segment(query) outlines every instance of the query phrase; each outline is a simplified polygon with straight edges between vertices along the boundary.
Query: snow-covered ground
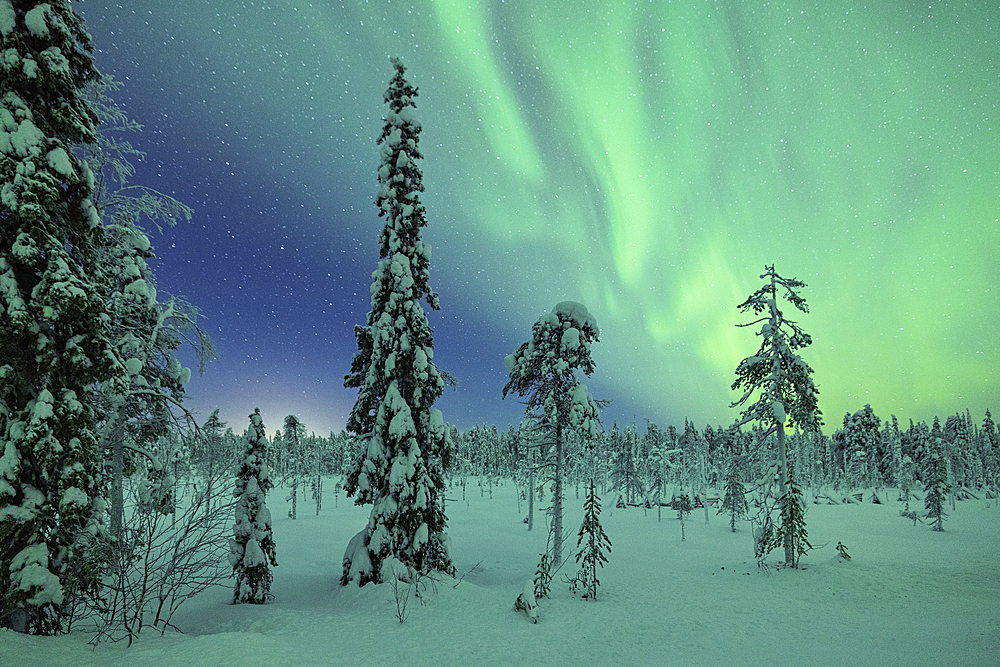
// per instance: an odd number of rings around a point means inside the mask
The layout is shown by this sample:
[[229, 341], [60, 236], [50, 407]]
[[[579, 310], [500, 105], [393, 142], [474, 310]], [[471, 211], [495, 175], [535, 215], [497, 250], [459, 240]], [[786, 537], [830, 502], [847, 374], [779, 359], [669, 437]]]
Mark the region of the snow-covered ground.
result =
[[[173, 618], [185, 634], [147, 632], [130, 649], [123, 644], [87, 645], [87, 634], [42, 639], [0, 630], [0, 665], [104, 666], [387, 665], [861, 665], [1000, 665], [1000, 506], [996, 500], [959, 501], [940, 534], [899, 516], [899, 505], [810, 505], [807, 515], [809, 539], [818, 548], [802, 559], [802, 570], [756, 567], [748, 523], [731, 534], [726, 517], [711, 514], [708, 526], [699, 508], [685, 522], [685, 541], [675, 514], [666, 510], [659, 523], [655, 511], [606, 509], [600, 518], [613, 546], [596, 603], [571, 597], [562, 574], [576, 572], [572, 561], [557, 575], [551, 598], [541, 600], [538, 625], [513, 610], [513, 602], [534, 570], [545, 545], [545, 521], [540, 511], [532, 533], [523, 524], [511, 483], [484, 497], [470, 484], [467, 498], [448, 503], [452, 554], [462, 580], [429, 581], [420, 601], [411, 599], [401, 625], [389, 585], [341, 588], [337, 583], [344, 547], [366, 520], [368, 510], [327, 493], [321, 516], [300, 499], [298, 520], [286, 519], [282, 492], [269, 493], [279, 560], [272, 589], [276, 600], [267, 606], [231, 605], [231, 590], [217, 589], [187, 603]], [[569, 489], [567, 526], [579, 526], [583, 502]], [[839, 540], [853, 558], [842, 562], [835, 548]], [[448, 497], [461, 499], [461, 489], [452, 489]], [[567, 552], [575, 552], [575, 534]]]

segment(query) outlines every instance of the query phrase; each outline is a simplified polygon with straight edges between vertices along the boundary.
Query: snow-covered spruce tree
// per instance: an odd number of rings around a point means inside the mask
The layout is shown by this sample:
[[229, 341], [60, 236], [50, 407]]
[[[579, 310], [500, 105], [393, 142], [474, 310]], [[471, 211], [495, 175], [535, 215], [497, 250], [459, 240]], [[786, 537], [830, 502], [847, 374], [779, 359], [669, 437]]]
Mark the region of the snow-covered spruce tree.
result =
[[901, 487], [901, 483], [903, 460], [901, 436], [896, 415], [891, 415], [890, 420], [885, 421], [881, 436], [881, 449], [887, 454], [884, 467], [886, 471], [885, 480], [888, 485], [892, 486]]
[[[732, 390], [742, 390], [744, 394], [731, 407], [741, 406], [749, 402], [755, 393], [759, 392], [757, 398], [742, 412], [737, 427], [755, 420], [765, 430], [758, 441], [763, 441], [770, 434], [776, 434], [779, 475], [779, 498], [787, 494], [788, 468], [784, 427], [797, 424], [805, 431], [817, 430], [821, 424], [821, 413], [817, 405], [817, 390], [810, 376], [813, 371], [796, 352], [812, 343], [811, 337], [795, 322], [786, 318], [778, 306], [778, 287], [785, 289], [784, 298], [801, 312], [808, 312], [807, 304], [796, 290], [806, 286], [804, 282], [779, 276], [771, 264], [760, 277], [767, 282], [738, 307], [739, 311], [765, 315], [749, 323], [736, 325], [742, 327], [760, 324], [761, 346], [756, 354], [741, 361], [736, 370], [737, 379], [732, 386]], [[785, 563], [790, 566], [797, 562], [792, 532], [784, 532]], [[786, 526], [792, 519], [786, 514], [781, 520]]]
[[635, 504], [637, 498], [642, 499], [644, 492], [641, 477], [639, 473], [639, 463], [638, 459], [639, 445], [633, 429], [627, 427], [623, 436], [618, 436], [617, 424], [612, 435], [612, 444], [617, 450], [613, 452], [614, 460], [614, 466], [611, 471], [611, 483], [614, 489], [621, 492], [625, 501], [630, 504]]
[[864, 408], [851, 415], [845, 415], [843, 423], [845, 450], [845, 466], [849, 481], [852, 485], [866, 491], [878, 488], [881, 481], [878, 474], [878, 455], [881, 421], [874, 413], [870, 405], [866, 404]]
[[582, 589], [584, 599], [595, 600], [600, 582], [597, 577], [597, 568], [608, 562], [607, 555], [611, 549], [611, 543], [599, 521], [601, 510], [600, 499], [597, 495], [593, 479], [591, 478], [584, 506], [584, 518], [578, 536], [576, 561], [581, 567], [575, 578], [570, 581], [574, 594], [578, 587]]
[[[647, 461], [648, 479], [649, 493], [651, 501], [656, 505], [658, 521], [661, 520], [663, 497], [663, 491], [666, 480], [665, 479], [664, 468], [666, 464], [663, 454], [658, 444], [653, 444], [650, 448]], [[650, 428], [655, 430], [655, 425], [650, 424]]]
[[192, 440], [189, 456], [190, 463], [200, 474], [204, 480], [206, 497], [210, 504], [213, 499], [213, 494], [212, 484], [222, 471], [231, 470], [235, 462], [236, 452], [232, 450], [226, 437], [227, 423], [222, 421], [219, 417], [219, 410], [215, 409]]
[[424, 189], [418, 166], [420, 125], [415, 113], [416, 88], [407, 83], [403, 62], [393, 58], [395, 74], [384, 97], [389, 107], [379, 141], [382, 161], [378, 173], [379, 187], [375, 203], [386, 223], [379, 237], [380, 259], [373, 276], [367, 325], [355, 327], [359, 351], [354, 357], [344, 387], [360, 389], [357, 399], [346, 428], [363, 440], [362, 450], [344, 485], [357, 504], [373, 505], [367, 526], [348, 544], [341, 583], [382, 582], [381, 564], [391, 556], [419, 573], [454, 571], [446, 546], [446, 517], [443, 510], [444, 470], [450, 464], [446, 428], [441, 412], [431, 407], [443, 390], [445, 377], [433, 362], [433, 335], [420, 301], [425, 298], [432, 309], [439, 309], [438, 295], [428, 285], [431, 247], [419, 238], [427, 219], [419, 195]]
[[271, 515], [265, 503], [266, 492], [272, 488], [266, 458], [266, 438], [263, 422], [258, 408], [249, 417], [251, 421], [246, 454], [237, 476], [234, 495], [237, 499], [233, 532], [233, 538], [230, 542], [230, 561], [236, 581], [234, 589], [234, 603], [264, 604], [271, 600], [270, 586], [273, 578], [271, 566], [277, 566], [275, 544], [272, 533]]
[[297, 503], [300, 479], [305, 472], [305, 448], [302, 441], [305, 433], [305, 427], [295, 415], [286, 415], [284, 423], [284, 438], [286, 457], [285, 477], [284, 481], [286, 485], [290, 486], [290, 493], [291, 507], [289, 511], [289, 517], [293, 520], [297, 518]]
[[948, 479], [948, 462], [942, 451], [942, 446], [940, 440], [936, 440], [927, 459], [924, 476], [925, 486], [925, 507], [927, 511], [925, 518], [931, 520], [933, 531], [943, 532], [943, 520], [947, 515], [944, 510], [946, 498], [951, 489]]
[[325, 440], [317, 436], [313, 432], [309, 439], [309, 465], [310, 469], [308, 473], [311, 477], [310, 483], [312, 494], [316, 504], [316, 515], [319, 516], [322, 507], [323, 475], [324, 470], [327, 469], [327, 458], [325, 454]]
[[42, 2], [0, 0], [0, 235], [0, 626], [37, 634], [52, 634], [65, 630], [69, 599], [85, 591], [95, 591], [99, 583], [96, 569], [79, 569], [81, 554], [100, 531], [105, 512], [90, 387], [111, 376], [113, 352], [108, 345], [104, 307], [106, 290], [98, 256], [105, 239], [93, 201], [94, 176], [74, 148], [94, 141], [96, 116], [81, 94], [88, 84], [98, 79], [84, 23], [65, 0]]
[[588, 376], [593, 373], [594, 363], [590, 355], [591, 343], [598, 341], [599, 331], [596, 319], [581, 303], [566, 301], [557, 304], [551, 312], [542, 315], [532, 327], [532, 339], [521, 344], [517, 350], [505, 359], [510, 378], [501, 392], [504, 398], [512, 391], [525, 399], [526, 414], [534, 420], [552, 452], [553, 507], [551, 568], [557, 572], [562, 562], [563, 477], [565, 436], [568, 429], [575, 429], [592, 438], [596, 432], [599, 412], [599, 405], [592, 397], [586, 385], [580, 383], [574, 373], [578, 369]]
[[982, 426], [980, 430], [981, 448], [983, 455], [986, 483], [987, 488], [992, 489], [994, 493], [997, 488], [997, 483], [1000, 479], [1000, 441], [995, 424], [992, 419], [991, 412], [987, 408]]
[[534, 587], [534, 596], [535, 600], [548, 597], [551, 587], [551, 582], [553, 574], [550, 568], [549, 557], [549, 553], [541, 553], [539, 561], [533, 581]]
[[949, 482], [954, 490], [960, 497], [964, 497], [964, 489], [970, 485], [970, 463], [973, 457], [971, 449], [972, 439], [972, 428], [971, 419], [959, 413], [947, 418], [944, 428], [945, 440], [947, 444], [945, 451], [948, 460], [950, 473]]
[[733, 456], [727, 470], [724, 495], [718, 514], [726, 513], [730, 515], [730, 524], [732, 532], [736, 532], [736, 521], [745, 517], [750, 508], [746, 499], [746, 490], [741, 480], [743, 467], [738, 457]]

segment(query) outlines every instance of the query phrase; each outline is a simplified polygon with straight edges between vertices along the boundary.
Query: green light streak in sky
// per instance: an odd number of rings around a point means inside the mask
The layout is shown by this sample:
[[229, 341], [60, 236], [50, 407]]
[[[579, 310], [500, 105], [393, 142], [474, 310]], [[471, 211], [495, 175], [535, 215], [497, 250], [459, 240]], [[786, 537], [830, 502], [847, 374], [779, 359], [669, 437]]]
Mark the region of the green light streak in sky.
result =
[[442, 35], [451, 50], [468, 54], [463, 61], [465, 77], [481, 91], [487, 91], [485, 103], [489, 105], [492, 121], [481, 128], [495, 156], [509, 169], [520, 175], [527, 184], [539, 184], [543, 177], [538, 154], [533, 140], [526, 130], [527, 124], [501, 65], [490, 57], [493, 47], [484, 33], [488, 20], [480, 5], [462, 5], [451, 2], [437, 2], [435, 6], [441, 26], [455, 26], [454, 30], [444, 30]]
[[[434, 1], [425, 5], [289, 4], [248, 11], [245, 51], [224, 51], [206, 36], [212, 16], [195, 17], [175, 30], [207, 53], [224, 52], [227, 66], [246, 72], [258, 104], [304, 109], [267, 129], [293, 153], [314, 156], [316, 168], [304, 177], [310, 192], [324, 192], [333, 170], [349, 167], [353, 190], [371, 192], [381, 94], [389, 70], [384, 56], [401, 54], [419, 91], [430, 242], [436, 245], [434, 282], [445, 303], [489, 304], [484, 316], [517, 341], [539, 314], [566, 297], [586, 302], [602, 325], [602, 344], [594, 350], [606, 392], [644, 402], [652, 419], [725, 422], [736, 364], [757, 347], [734, 307], [756, 288], [765, 262], [806, 282], [811, 313], [799, 319], [816, 342], [803, 353], [813, 367], [828, 426], [870, 402], [878, 414], [925, 419], [967, 408], [980, 415], [1000, 394], [997, 279], [1000, 176], [996, 162], [1000, 11], [980, 3], [893, 4], [885, 9], [839, 1], [805, 9], [793, 2], [616, 2], [501, 3]], [[250, 103], [239, 112], [248, 118], [262, 111]]]
[[[541, 311], [555, 294], [581, 298], [603, 312], [604, 338], [619, 340], [609, 369], [637, 369], [617, 377], [618, 390], [657, 403], [667, 384], [691, 388], [692, 413], [703, 419], [723, 412], [734, 367], [756, 344], [739, 328], [735, 306], [755, 288], [765, 261], [809, 283], [811, 312], [802, 322], [817, 342], [805, 354], [815, 369], [828, 424], [872, 401], [883, 412], [919, 417], [987, 403], [997, 395], [995, 246], [998, 181], [993, 152], [998, 144], [993, 124], [997, 86], [997, 19], [970, 7], [956, 19], [947, 7], [911, 8], [912, 14], [856, 8], [847, 3], [802, 11], [793, 3], [650, 3], [636, 10], [630, 6], [552, 3], [532, 14], [520, 9], [488, 17], [481, 4], [469, 8], [442, 1], [434, 4], [444, 58], [457, 64], [476, 98], [457, 133], [481, 136], [490, 156], [466, 155], [464, 169], [484, 180], [460, 192], [463, 215], [474, 219], [484, 249], [508, 249], [512, 256], [538, 261], [532, 246], [542, 240], [557, 247], [548, 268], [573, 276], [574, 285], [552, 285], [517, 260], [502, 277], [511, 293], [539, 295], [526, 309]], [[517, 80], [518, 71], [535, 69], [530, 80]]]

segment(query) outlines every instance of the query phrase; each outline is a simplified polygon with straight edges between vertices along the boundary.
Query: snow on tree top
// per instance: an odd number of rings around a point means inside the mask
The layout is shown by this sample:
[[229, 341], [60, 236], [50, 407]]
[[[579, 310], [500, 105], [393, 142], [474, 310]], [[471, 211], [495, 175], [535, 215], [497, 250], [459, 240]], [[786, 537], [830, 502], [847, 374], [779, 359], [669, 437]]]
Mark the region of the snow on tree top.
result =
[[557, 316], [561, 315], [568, 318], [572, 319], [578, 329], [592, 329], [596, 338], [599, 334], [599, 329], [596, 319], [583, 304], [573, 301], [564, 301], [558, 303], [552, 311]]
[[441, 433], [444, 431], [445, 424], [442, 411], [435, 408], [429, 409], [429, 427], [432, 432]]
[[40, 54], [49, 71], [61, 75], [70, 76], [69, 60], [63, 55], [59, 47], [52, 46], [43, 50]]
[[47, 389], [43, 389], [38, 395], [36, 399], [29, 404], [31, 407], [31, 421], [36, 422], [51, 419], [54, 413], [53, 408], [54, 397]]

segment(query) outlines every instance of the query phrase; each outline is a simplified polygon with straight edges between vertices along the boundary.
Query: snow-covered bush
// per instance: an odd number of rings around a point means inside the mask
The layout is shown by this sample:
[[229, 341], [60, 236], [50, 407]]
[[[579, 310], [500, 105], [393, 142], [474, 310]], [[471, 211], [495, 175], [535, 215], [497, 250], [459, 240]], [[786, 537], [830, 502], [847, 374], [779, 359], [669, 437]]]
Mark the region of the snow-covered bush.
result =
[[515, 600], [514, 609], [523, 613], [535, 623], [538, 623], [538, 604], [535, 597], [534, 590], [534, 584], [532, 580], [526, 581], [522, 591]]

